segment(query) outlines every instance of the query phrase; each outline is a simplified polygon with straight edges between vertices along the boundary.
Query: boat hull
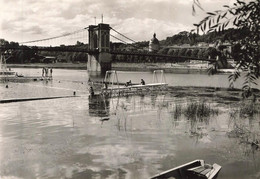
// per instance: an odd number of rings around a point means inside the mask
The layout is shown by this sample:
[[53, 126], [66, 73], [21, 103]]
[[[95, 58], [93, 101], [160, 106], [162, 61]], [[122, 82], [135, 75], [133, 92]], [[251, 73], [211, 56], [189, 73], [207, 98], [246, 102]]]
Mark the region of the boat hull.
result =
[[197, 160], [190, 162], [174, 168], [158, 174], [150, 178], [153, 179], [197, 179], [211, 179], [216, 178], [221, 168], [221, 166], [217, 164], [214, 164], [211, 166], [207, 164], [205, 164], [203, 160]]

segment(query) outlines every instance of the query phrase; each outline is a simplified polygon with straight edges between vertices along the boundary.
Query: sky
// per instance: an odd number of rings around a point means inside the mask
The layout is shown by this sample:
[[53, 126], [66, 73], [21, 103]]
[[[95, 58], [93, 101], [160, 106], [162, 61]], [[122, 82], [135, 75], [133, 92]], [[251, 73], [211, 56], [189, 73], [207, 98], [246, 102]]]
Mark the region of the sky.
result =
[[[113, 28], [136, 41], [146, 41], [151, 39], [155, 32], [159, 40], [163, 40], [168, 36], [172, 36], [182, 31], [188, 31], [194, 28], [193, 24], [198, 23], [207, 14], [197, 8], [197, 12], [195, 16], [192, 15], [192, 0], [0, 0], [0, 38], [10, 41], [21, 42], [51, 37], [61, 35], [65, 33], [72, 32], [95, 24], [95, 18], [97, 23], [101, 23], [101, 14], [103, 14], [103, 22], [109, 24]], [[235, 0], [199, 0], [205, 11], [210, 11], [222, 9], [224, 5], [232, 5]]]

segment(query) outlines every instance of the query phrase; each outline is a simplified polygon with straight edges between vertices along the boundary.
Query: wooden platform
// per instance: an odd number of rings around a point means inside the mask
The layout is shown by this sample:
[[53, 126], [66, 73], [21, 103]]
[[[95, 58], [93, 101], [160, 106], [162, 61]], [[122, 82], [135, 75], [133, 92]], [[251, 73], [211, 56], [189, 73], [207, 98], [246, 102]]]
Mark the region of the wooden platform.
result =
[[119, 96], [132, 94], [136, 94], [140, 92], [156, 90], [164, 90], [167, 86], [169, 84], [165, 83], [151, 83], [153, 84], [140, 85], [122, 86], [110, 87], [106, 89], [107, 88], [103, 88], [101, 91], [101, 94], [112, 96]]

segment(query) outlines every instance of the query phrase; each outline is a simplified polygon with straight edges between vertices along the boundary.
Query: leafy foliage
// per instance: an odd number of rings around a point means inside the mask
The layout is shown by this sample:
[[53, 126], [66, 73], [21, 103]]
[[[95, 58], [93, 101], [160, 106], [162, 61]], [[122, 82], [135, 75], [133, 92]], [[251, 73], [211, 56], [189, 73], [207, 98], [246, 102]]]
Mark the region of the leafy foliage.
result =
[[[260, 45], [260, 0], [252, 0], [247, 3], [239, 0], [236, 0], [232, 7], [224, 5], [225, 10], [217, 10], [213, 12], [207, 12], [207, 16], [203, 19], [197, 24], [193, 24], [196, 26], [197, 33], [202, 32], [216, 32], [220, 33], [224, 31], [228, 26], [233, 26], [242, 33], [242, 37], [240, 41], [230, 41], [233, 45], [233, 49], [232, 56], [236, 63], [236, 70], [233, 74], [229, 76], [230, 85], [233, 86], [234, 81], [240, 77], [242, 71], [246, 73], [245, 77], [245, 81], [243, 85], [243, 90], [247, 92], [251, 90], [253, 84], [256, 85], [256, 81], [259, 77], [259, 73]], [[203, 10], [198, 0], [193, 0], [193, 13], [197, 12], [196, 11], [195, 7], [198, 7]]]
[[[43, 62], [44, 55], [45, 56], [52, 56], [56, 57], [58, 61], [63, 62], [86, 62], [88, 58], [87, 54], [82, 52], [71, 52], [45, 51], [39, 51], [38, 52], [37, 47], [30, 47], [30, 51], [28, 46], [20, 46], [19, 43], [15, 42], [9, 42], [3, 39], [0, 39], [0, 43], [1, 49], [0, 53], [4, 53], [7, 54], [8, 58], [6, 60], [7, 63], [36, 63]], [[85, 44], [81, 42], [77, 41], [78, 42], [74, 45], [69, 46], [61, 45], [61, 47], [71, 49], [75, 48], [80, 49], [84, 49], [89, 47]]]

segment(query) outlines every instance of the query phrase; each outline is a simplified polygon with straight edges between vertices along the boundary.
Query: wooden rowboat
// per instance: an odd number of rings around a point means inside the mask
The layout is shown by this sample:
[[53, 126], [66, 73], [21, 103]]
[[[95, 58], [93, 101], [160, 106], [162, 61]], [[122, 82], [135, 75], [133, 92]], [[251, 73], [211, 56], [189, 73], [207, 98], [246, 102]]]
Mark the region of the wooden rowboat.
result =
[[158, 174], [150, 178], [153, 179], [211, 179], [216, 178], [221, 168], [221, 166], [217, 164], [216, 163], [212, 165], [206, 164], [205, 165], [204, 160], [195, 160], [193, 161], [174, 168]]

